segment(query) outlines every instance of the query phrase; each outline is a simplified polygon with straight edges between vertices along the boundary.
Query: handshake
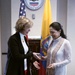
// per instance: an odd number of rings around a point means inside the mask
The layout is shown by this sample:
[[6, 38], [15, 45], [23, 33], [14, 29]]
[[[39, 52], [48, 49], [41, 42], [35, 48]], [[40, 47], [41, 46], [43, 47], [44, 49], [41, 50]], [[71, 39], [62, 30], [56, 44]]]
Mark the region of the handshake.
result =
[[[33, 52], [33, 56], [37, 59], [41, 61], [45, 60], [46, 58], [46, 56], [43, 56], [39, 53]], [[32, 64], [38, 69], [40, 69], [39, 63], [36, 61]]]
[[39, 53], [33, 52], [34, 57], [39, 60], [41, 61], [46, 59], [46, 56], [43, 56]]

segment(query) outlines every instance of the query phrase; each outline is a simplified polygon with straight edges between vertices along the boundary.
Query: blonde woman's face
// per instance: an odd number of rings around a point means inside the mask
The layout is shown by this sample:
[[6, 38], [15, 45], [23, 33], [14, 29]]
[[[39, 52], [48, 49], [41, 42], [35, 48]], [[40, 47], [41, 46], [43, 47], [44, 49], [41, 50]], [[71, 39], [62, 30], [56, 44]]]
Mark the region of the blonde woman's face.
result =
[[23, 33], [21, 34], [27, 35], [29, 33], [30, 29], [31, 28], [27, 28], [21, 32]]

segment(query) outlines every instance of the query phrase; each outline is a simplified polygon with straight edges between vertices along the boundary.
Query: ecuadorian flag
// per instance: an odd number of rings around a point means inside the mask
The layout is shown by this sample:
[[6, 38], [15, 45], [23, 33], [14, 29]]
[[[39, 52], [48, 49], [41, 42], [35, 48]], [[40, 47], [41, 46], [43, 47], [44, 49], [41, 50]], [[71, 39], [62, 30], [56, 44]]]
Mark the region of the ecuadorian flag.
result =
[[[47, 54], [48, 44], [49, 37], [50, 33], [49, 26], [52, 22], [52, 16], [51, 9], [50, 0], [45, 0], [44, 12], [43, 15], [42, 28], [41, 36], [42, 38], [41, 37], [40, 49], [41, 47], [40, 51], [41, 55], [45, 56]], [[40, 61], [40, 66], [39, 75], [46, 75], [46, 61], [42, 61], [41, 63]]]

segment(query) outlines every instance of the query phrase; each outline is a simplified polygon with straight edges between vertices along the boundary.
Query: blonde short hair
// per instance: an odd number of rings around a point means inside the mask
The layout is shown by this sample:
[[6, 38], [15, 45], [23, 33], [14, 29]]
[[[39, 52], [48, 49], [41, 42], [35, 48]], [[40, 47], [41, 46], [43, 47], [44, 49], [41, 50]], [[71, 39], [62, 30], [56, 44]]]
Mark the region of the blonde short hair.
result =
[[33, 22], [32, 21], [25, 17], [21, 17], [17, 20], [15, 28], [16, 32], [20, 32], [28, 28], [31, 28], [33, 26]]

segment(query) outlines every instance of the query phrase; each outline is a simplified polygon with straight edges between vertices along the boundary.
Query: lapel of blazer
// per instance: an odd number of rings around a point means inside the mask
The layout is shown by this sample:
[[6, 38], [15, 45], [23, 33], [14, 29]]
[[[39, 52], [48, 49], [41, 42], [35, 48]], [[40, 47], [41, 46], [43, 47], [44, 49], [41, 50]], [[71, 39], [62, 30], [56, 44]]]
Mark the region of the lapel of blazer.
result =
[[18, 42], [24, 53], [24, 49], [22, 43], [21, 44], [20, 34], [18, 32], [14, 35], [16, 35], [17, 39]]

